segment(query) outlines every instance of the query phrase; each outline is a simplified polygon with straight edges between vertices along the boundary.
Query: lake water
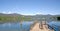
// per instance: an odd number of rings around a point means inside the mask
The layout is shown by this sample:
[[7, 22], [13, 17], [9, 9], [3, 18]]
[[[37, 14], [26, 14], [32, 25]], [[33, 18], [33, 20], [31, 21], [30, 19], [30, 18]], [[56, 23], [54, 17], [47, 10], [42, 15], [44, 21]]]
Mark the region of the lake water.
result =
[[55, 31], [60, 31], [60, 21], [51, 21], [53, 22], [49, 22], [48, 25], [50, 26], [50, 30], [52, 26]]
[[[29, 31], [30, 29], [30, 25], [34, 23], [31, 21], [32, 22], [28, 21], [30, 22], [22, 22], [22, 25], [20, 25], [20, 22], [14, 23], [6, 23], [0, 24], [0, 31]], [[47, 24], [51, 26], [50, 28], [50, 30], [52, 26], [53, 27], [55, 31], [60, 31], [60, 22], [54, 21], [50, 22]]]
[[[21, 31], [21, 30], [29, 31], [30, 28], [30, 26], [33, 22], [22, 22], [22, 26], [20, 25], [20, 22], [17, 22], [17, 23], [4, 23], [4, 24], [0, 24], [0, 31]], [[21, 28], [22, 27], [22, 28]]]

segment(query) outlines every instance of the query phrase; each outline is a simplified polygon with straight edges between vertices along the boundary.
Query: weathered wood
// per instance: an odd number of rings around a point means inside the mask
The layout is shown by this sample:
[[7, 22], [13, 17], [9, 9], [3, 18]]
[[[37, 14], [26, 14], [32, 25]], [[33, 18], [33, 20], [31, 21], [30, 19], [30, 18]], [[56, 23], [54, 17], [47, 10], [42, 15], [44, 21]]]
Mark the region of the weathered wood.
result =
[[[36, 23], [32, 29], [30, 29], [30, 31], [54, 31], [54, 30], [50, 30], [46, 24], [44, 24], [44, 22], [42, 22], [42, 24], [40, 25], [40, 23]], [[39, 26], [41, 26], [43, 29], [40, 29]], [[42, 26], [41, 25], [42, 25]], [[42, 27], [43, 26], [43, 27]]]
[[34, 23], [30, 25], [30, 30], [34, 27], [36, 23], [38, 23], [36, 20]]

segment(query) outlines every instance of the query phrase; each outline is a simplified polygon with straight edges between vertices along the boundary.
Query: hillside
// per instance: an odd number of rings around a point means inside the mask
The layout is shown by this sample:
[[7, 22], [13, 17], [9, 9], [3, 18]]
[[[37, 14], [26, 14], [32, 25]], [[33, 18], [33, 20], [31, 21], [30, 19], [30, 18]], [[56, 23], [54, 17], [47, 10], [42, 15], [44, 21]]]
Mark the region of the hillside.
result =
[[[16, 14], [17, 13], [11, 14], [4, 14], [0, 13], [0, 22], [18, 22], [22, 20], [29, 21], [27, 20], [31, 20], [31, 18], [29, 17], [25, 17], [24, 15]], [[24, 16], [24, 17], [23, 18], [23, 16]]]
[[14, 22], [25, 21], [32, 21], [39, 20], [37, 21], [49, 20], [52, 18], [50, 17], [59, 16], [60, 16], [60, 15], [48, 15], [50, 14], [46, 15], [33, 15], [35, 16], [29, 15], [23, 15], [15, 13], [11, 14], [6, 14], [0, 13], [0, 22]]

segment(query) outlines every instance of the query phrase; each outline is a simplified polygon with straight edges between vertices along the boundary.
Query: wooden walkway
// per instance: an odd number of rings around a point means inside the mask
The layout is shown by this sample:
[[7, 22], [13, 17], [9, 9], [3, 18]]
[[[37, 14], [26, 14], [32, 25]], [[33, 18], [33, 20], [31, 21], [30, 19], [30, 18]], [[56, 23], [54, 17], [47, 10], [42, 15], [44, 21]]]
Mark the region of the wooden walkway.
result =
[[32, 27], [30, 31], [53, 31], [55, 30], [50, 30], [47, 25], [44, 24], [44, 21], [42, 27], [40, 23], [36, 23], [33, 28]]

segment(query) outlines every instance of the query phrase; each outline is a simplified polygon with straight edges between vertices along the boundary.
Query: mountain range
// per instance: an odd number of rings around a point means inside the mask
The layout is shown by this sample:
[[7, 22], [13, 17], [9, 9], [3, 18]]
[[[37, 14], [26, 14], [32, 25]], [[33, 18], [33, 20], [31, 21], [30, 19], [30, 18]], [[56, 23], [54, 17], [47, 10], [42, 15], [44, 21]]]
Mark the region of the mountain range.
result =
[[49, 15], [51, 14], [45, 15], [40, 14], [32, 15], [23, 15], [15, 13], [11, 14], [6, 14], [0, 13], [0, 21], [5, 22], [14, 22], [25, 21], [31, 21], [38, 20], [42, 20], [42, 18], [47, 18], [55, 16], [60, 16], [60, 15]]

